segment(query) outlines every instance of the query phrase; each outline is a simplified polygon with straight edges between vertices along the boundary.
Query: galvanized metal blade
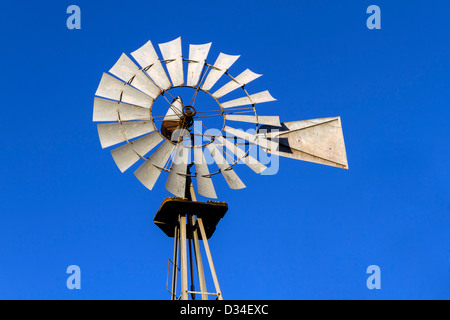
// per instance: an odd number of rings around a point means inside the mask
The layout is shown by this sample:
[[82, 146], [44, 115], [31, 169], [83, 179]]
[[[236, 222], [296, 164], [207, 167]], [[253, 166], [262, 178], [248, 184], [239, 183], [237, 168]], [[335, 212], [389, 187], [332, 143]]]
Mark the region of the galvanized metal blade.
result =
[[206, 60], [208, 54], [212, 43], [207, 43], [209, 44], [195, 45], [191, 44], [189, 48], [189, 57], [187, 77], [187, 86], [194, 87], [198, 84], [200, 77], [202, 71], [205, 64]]
[[181, 37], [166, 43], [158, 44], [166, 64], [167, 69], [173, 86], [180, 86], [184, 84], [183, 63], [181, 41]]
[[133, 57], [150, 77], [153, 81], [160, 89], [167, 90], [171, 87], [170, 81], [152, 44], [150, 40], [146, 44], [137, 50], [131, 53]]
[[189, 156], [190, 148], [184, 147], [181, 142], [177, 147], [175, 153], [170, 173], [165, 186], [168, 191], [174, 195], [178, 197], [186, 197], [186, 184], [187, 164]]
[[217, 197], [206, 161], [203, 151], [202, 146], [194, 146], [193, 150], [194, 152], [194, 161], [196, 170], [196, 174], [197, 190], [199, 194], [205, 197], [212, 198], [216, 199]]
[[135, 138], [144, 134], [149, 133], [155, 131], [154, 125], [152, 121], [132, 121], [134, 122], [113, 123], [99, 124], [97, 125], [99, 137], [101, 142], [102, 148], [105, 148], [119, 143], [128, 140]]
[[139, 68], [124, 52], [122, 55], [113, 67], [108, 71], [112, 74], [148, 95], [155, 99], [160, 95], [161, 91]]
[[265, 151], [267, 152], [267, 149], [274, 150], [278, 147], [278, 143], [275, 141], [269, 140], [259, 135], [255, 135], [238, 129], [227, 126], [225, 126], [223, 130], [230, 134], [232, 134], [231, 135], [250, 142], [250, 143], [255, 144], [259, 146]]
[[134, 88], [114, 77], [108, 74], [104, 73], [102, 77], [98, 88], [95, 94], [97, 96], [138, 106], [146, 108], [150, 108], [153, 104], [154, 100], [153, 98]]
[[248, 69], [245, 70], [245, 71], [240, 74], [235, 78], [223, 86], [211, 95], [217, 99], [222, 97], [238, 88], [243, 87], [243, 86], [260, 77], [263, 74], [257, 74]]
[[169, 158], [175, 147], [171, 142], [165, 141], [135, 172], [134, 173], [138, 180], [145, 186], [149, 189], [152, 190], [163, 168], [167, 162]]
[[209, 91], [212, 87], [222, 76], [234, 63], [240, 56], [238, 55], [229, 55], [220, 53], [218, 57], [210, 71], [206, 79], [201, 88], [203, 90]]
[[221, 106], [224, 108], [230, 108], [245, 105], [251, 105], [259, 103], [274, 101], [277, 100], [271, 96], [268, 90], [262, 92], [254, 94], [249, 96], [236, 99], [222, 103], [221, 102]]
[[121, 172], [125, 171], [140, 159], [144, 158], [144, 156], [160, 143], [163, 139], [160, 134], [156, 131], [155, 131], [145, 136], [140, 138], [139, 138], [111, 151], [112, 156], [116, 164], [119, 168]]
[[239, 159], [244, 163], [251, 169], [256, 173], [258, 174], [265, 170], [267, 167], [261, 163], [256, 159], [233, 143], [227, 139], [220, 136], [216, 138], [216, 140], [223, 145], [230, 151]]
[[224, 114], [224, 118], [227, 120], [243, 122], [254, 123], [259, 124], [263, 124], [275, 126], [281, 126], [280, 121], [278, 116], [265, 116], [245, 115]]
[[231, 189], [241, 189], [246, 187], [245, 185], [238, 176], [235, 172], [230, 166], [222, 155], [222, 151], [218, 149], [214, 143], [209, 143], [207, 147], [219, 169]]
[[94, 99], [93, 122], [108, 121], [115, 121], [122, 120], [120, 121], [141, 120], [150, 119], [150, 112], [149, 108], [145, 108], [137, 106], [104, 99], [96, 97]]

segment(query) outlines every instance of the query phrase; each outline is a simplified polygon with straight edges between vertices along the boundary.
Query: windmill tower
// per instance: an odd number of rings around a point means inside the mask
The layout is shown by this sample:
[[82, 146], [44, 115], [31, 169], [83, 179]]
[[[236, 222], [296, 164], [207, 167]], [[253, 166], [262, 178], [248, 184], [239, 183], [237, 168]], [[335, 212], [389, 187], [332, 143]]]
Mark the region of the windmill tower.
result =
[[[234, 77], [227, 71], [240, 56], [220, 53], [213, 64], [206, 62], [211, 44], [189, 45], [189, 57], [183, 59], [181, 37], [169, 42], [159, 44], [162, 60], [150, 41], [130, 54], [134, 61], [124, 53], [108, 72], [103, 74], [94, 99], [93, 121], [98, 122], [98, 132], [102, 148], [116, 146], [111, 153], [119, 169], [124, 172], [136, 163], [141, 162], [134, 174], [143, 185], [151, 190], [162, 173], [168, 173], [165, 188], [175, 196], [164, 200], [154, 219], [155, 224], [168, 236], [174, 238], [171, 285], [168, 289], [173, 300], [194, 298], [199, 294], [203, 300], [214, 295], [218, 300], [223, 298], [208, 242], [229, 207], [225, 202], [212, 201], [202, 202], [197, 201], [196, 192], [207, 198], [217, 199], [213, 181], [213, 176], [222, 175], [231, 189], [241, 189], [246, 187], [234, 169], [237, 163], [242, 163], [258, 174], [268, 168], [258, 160], [256, 149], [274, 155], [347, 169], [348, 166], [340, 118], [334, 117], [281, 123], [278, 116], [257, 114], [255, 105], [276, 100], [266, 91], [249, 94], [247, 84], [262, 76], [247, 69]], [[216, 292], [207, 292], [200, 242], [202, 241]], [[173, 93], [180, 88], [188, 88], [190, 92], [188, 98]], [[209, 102], [197, 104], [199, 95], [207, 96]], [[234, 128], [237, 122], [251, 128], [243, 129]], [[199, 290], [194, 287], [194, 272], [198, 280]], [[180, 293], [177, 289], [178, 272], [181, 278]], [[214, 128], [207, 124], [212, 118], [216, 121]], [[241, 91], [237, 98], [225, 98]], [[163, 101], [163, 107], [157, 105], [157, 101]], [[191, 286], [188, 285], [189, 279], [188, 271], [190, 271]]]

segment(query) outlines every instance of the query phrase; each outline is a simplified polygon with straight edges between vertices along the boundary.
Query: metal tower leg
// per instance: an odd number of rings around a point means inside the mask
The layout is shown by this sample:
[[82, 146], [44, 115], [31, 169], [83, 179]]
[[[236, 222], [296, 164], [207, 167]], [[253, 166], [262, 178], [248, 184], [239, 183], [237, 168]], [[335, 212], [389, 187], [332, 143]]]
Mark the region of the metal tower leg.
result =
[[202, 298], [202, 300], [208, 300], [208, 295], [206, 294], [207, 290], [204, 272], [201, 254], [198, 235], [197, 228], [193, 227], [195, 226], [195, 218], [191, 214], [189, 223], [191, 224], [193, 232], [193, 239], [195, 255], [198, 276], [201, 294]]
[[[179, 245], [178, 247], [179, 241], [179, 225], [175, 225], [174, 236], [174, 248], [173, 259], [172, 280], [172, 291], [171, 289], [172, 296], [171, 300], [175, 300], [177, 299], [176, 295], [177, 287], [177, 277], [178, 271], [177, 273], [178, 265], [178, 255]], [[178, 220], [179, 222], [179, 217]]]
[[[173, 236], [174, 240], [172, 279], [172, 286], [170, 291], [167, 284], [167, 290], [170, 292], [172, 300], [188, 300], [190, 293], [193, 300], [197, 295], [201, 295], [202, 300], [208, 300], [208, 295], [216, 295], [218, 300], [223, 300], [223, 298], [208, 242], [208, 238], [212, 235], [218, 220], [214, 221], [211, 217], [220, 219], [226, 211], [227, 207], [226, 203], [214, 202], [216, 203], [208, 203], [196, 202], [194, 194], [193, 201], [189, 199], [170, 198], [166, 199], [155, 217], [154, 221], [169, 237]], [[208, 261], [211, 274], [215, 288], [215, 292], [207, 292], [207, 288], [200, 244], [200, 238], [203, 242], [204, 248]], [[194, 285], [194, 274], [196, 271], [200, 290], [196, 291]], [[181, 292], [179, 296], [177, 295], [178, 287], [177, 281], [178, 275], [180, 271], [181, 286]], [[192, 280], [190, 291], [188, 287], [189, 275], [189, 269]], [[202, 219], [205, 214], [206, 210], [211, 210], [211, 215], [205, 216], [205, 221]], [[189, 250], [190, 265], [188, 267], [188, 248]], [[195, 265], [192, 257], [195, 256]], [[191, 241], [188, 247], [187, 241]], [[168, 266], [168, 278], [170, 269]], [[166, 227], [171, 225], [170, 230]], [[194, 212], [198, 212], [197, 216]]]
[[187, 238], [186, 233], [186, 217], [187, 216], [184, 215], [180, 216], [180, 244], [181, 254], [180, 252], [181, 260], [181, 300], [188, 300], [188, 284], [187, 261], [187, 257], [186, 242]]
[[[189, 222], [192, 228], [193, 232], [193, 238], [195, 254], [197, 269], [199, 281], [200, 289], [202, 293], [202, 300], [208, 300], [208, 295], [206, 294], [207, 290], [204, 272], [203, 266], [200, 249], [199, 240], [197, 229], [195, 226], [195, 218], [191, 214]], [[188, 185], [189, 189], [189, 193], [188, 195], [192, 201], [197, 201], [196, 196], [193, 185], [191, 180], [189, 179]]]
[[219, 284], [213, 261], [212, 258], [208, 242], [202, 219], [201, 218], [197, 218], [197, 220], [200, 231], [203, 241], [206, 253], [214, 283], [216, 291], [218, 296], [218, 300], [223, 300], [223, 298]]

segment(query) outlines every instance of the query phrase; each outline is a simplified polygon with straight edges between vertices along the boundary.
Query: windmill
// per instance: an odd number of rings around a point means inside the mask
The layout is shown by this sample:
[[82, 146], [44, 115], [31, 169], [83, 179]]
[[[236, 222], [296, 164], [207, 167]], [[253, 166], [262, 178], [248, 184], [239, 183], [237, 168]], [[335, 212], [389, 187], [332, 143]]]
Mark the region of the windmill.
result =
[[[259, 160], [255, 151], [347, 169], [347, 160], [340, 118], [336, 117], [286, 122], [281, 123], [277, 115], [257, 115], [256, 104], [271, 102], [275, 100], [267, 90], [250, 94], [247, 90], [248, 84], [261, 76], [247, 69], [234, 77], [228, 71], [240, 56], [220, 53], [213, 64], [206, 62], [211, 44], [189, 45], [189, 57], [183, 59], [181, 37], [159, 45], [161, 59], [150, 40], [129, 56], [124, 53], [109, 71], [103, 74], [94, 99], [93, 122], [101, 122], [97, 126], [102, 149], [114, 146], [110, 153], [122, 173], [139, 162], [134, 174], [145, 187], [152, 190], [163, 171], [168, 176], [164, 187], [175, 197], [166, 198], [154, 218], [155, 223], [167, 236], [175, 238], [172, 264], [172, 284], [168, 289], [172, 299], [189, 299], [189, 293], [194, 300], [197, 294], [204, 300], [212, 295], [219, 299], [223, 298], [208, 243], [218, 224], [228, 210], [226, 202], [213, 201], [197, 202], [196, 192], [207, 198], [217, 199], [213, 181], [217, 175], [222, 175], [231, 189], [243, 189], [245, 185], [234, 169], [237, 163], [243, 163], [258, 175], [268, 168]], [[216, 292], [207, 292], [200, 245], [200, 239], [203, 243]], [[173, 93], [179, 88], [188, 88], [190, 92], [188, 98]], [[180, 294], [176, 295], [178, 271], [181, 275]], [[196, 272], [200, 291], [196, 291], [194, 285], [194, 269]], [[207, 103], [197, 103], [200, 94], [209, 99]], [[205, 124], [212, 119], [216, 119], [216, 128], [209, 127]], [[246, 130], [236, 127], [236, 123], [251, 127]], [[188, 290], [189, 270], [191, 285]], [[156, 106], [158, 101], [162, 101], [163, 105]], [[226, 98], [237, 94], [236, 98]], [[189, 250], [189, 269], [188, 264], [188, 246]]]

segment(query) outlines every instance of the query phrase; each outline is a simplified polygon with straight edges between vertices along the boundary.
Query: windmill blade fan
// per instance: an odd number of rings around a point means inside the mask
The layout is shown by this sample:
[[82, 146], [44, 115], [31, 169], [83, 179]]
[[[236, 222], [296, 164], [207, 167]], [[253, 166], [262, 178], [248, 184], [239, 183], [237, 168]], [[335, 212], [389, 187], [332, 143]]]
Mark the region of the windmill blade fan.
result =
[[[253, 150], [259, 150], [274, 155], [348, 169], [348, 165], [340, 117], [334, 117], [281, 123], [277, 115], [259, 116], [256, 111], [256, 104], [277, 101], [267, 90], [251, 94], [247, 92], [248, 84], [263, 76], [247, 69], [233, 77], [228, 70], [237, 62], [240, 56], [220, 53], [212, 65], [207, 62], [212, 43], [189, 45], [188, 58], [183, 58], [181, 37], [172, 40], [158, 45], [161, 55], [157, 53], [150, 40], [129, 55], [123, 53], [109, 71], [102, 76], [94, 98], [93, 121], [100, 122], [97, 126], [102, 148], [114, 147], [110, 152], [120, 171], [124, 172], [136, 165], [135, 176], [145, 187], [152, 190], [163, 172], [166, 177], [165, 188], [176, 197], [184, 197], [191, 182], [195, 183], [198, 194], [208, 198], [218, 198], [213, 181], [215, 175], [222, 175], [227, 185], [232, 189], [246, 188], [238, 174], [237, 163], [243, 163], [256, 174], [262, 174], [268, 165], [260, 161]], [[240, 98], [230, 100], [223, 97], [239, 89], [243, 93]], [[203, 94], [210, 102], [206, 103], [196, 97]], [[188, 90], [192, 92], [186, 97], [178, 90]]]

